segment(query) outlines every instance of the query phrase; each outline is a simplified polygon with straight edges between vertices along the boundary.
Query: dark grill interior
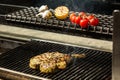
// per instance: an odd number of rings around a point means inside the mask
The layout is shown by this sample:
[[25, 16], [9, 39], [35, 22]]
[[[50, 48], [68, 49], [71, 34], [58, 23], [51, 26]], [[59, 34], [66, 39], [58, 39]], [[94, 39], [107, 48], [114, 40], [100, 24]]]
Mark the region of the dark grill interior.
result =
[[[75, 46], [57, 43], [45, 41], [32, 41], [30, 42], [29, 42], [8, 52], [1, 55], [0, 56], [0, 67], [2, 67], [24, 73], [38, 76], [55, 80], [111, 80], [111, 72], [112, 58], [112, 54], [108, 52], [100, 51], [91, 49], [83, 48]], [[85, 53], [87, 57], [83, 59], [74, 59], [72, 64], [71, 64], [65, 69], [52, 74], [47, 74], [41, 73], [37, 70], [30, 69], [29, 66], [29, 59], [34, 56], [41, 53], [47, 52], [50, 51], [57, 51], [70, 54], [75, 53]]]
[[[109, 15], [93, 14], [100, 20], [100, 24], [97, 26], [95, 27], [91, 26], [90, 25], [88, 29], [83, 29], [79, 27], [81, 26], [74, 24], [72, 24], [69, 20], [69, 19], [63, 21], [59, 20], [57, 20], [53, 15], [51, 19], [47, 20], [40, 18], [36, 18], [35, 15], [38, 14], [38, 7], [31, 7], [29, 8], [21, 9], [21, 10], [11, 13], [7, 15], [6, 16], [6, 20], [8, 21], [12, 21], [17, 22], [31, 24], [38, 25], [40, 25], [36, 27], [38, 28], [40, 27], [45, 28], [45, 27], [49, 28], [53, 27], [55, 29], [57, 28], [69, 30], [81, 31], [85, 31], [90, 32], [103, 34], [112, 35], [113, 33], [113, 26], [112, 28], [113, 24], [113, 16]], [[78, 13], [77, 11], [76, 14]]]

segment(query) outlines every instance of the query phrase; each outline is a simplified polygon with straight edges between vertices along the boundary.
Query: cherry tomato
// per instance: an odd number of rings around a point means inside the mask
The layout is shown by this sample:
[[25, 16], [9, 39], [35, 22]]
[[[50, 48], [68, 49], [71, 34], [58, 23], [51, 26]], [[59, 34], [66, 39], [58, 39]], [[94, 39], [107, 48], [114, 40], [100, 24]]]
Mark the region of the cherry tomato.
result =
[[87, 16], [88, 21], [89, 20], [93, 18], [95, 18], [95, 16], [94, 15], [91, 15]]
[[70, 20], [71, 20], [71, 22], [75, 23], [76, 16], [72, 16]]
[[79, 16], [83, 16], [87, 14], [84, 12], [79, 12], [78, 16], [79, 14]]
[[89, 20], [86, 18], [85, 18], [81, 20], [79, 26], [80, 24], [81, 28], [88, 28]]
[[88, 21], [90, 21], [90, 25], [92, 26], [96, 26], [100, 23], [99, 22], [98, 18], [93, 18]]
[[70, 16], [70, 21], [72, 17], [72, 16], [76, 16], [76, 14], [75, 13], [71, 13]]
[[82, 19], [80, 16], [77, 16], [75, 19], [75, 23], [78, 24], [79, 24]]
[[83, 18], [86, 18], [87, 16], [85, 12], [79, 12], [81, 13], [77, 14]]

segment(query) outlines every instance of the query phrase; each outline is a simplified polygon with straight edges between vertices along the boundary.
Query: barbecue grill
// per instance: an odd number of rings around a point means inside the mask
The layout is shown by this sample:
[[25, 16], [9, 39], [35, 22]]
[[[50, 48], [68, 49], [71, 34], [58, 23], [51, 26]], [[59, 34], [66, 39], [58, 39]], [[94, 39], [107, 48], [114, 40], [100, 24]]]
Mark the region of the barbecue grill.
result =
[[[2, 16], [0, 13], [0, 24], [9, 25], [13, 25], [7, 27], [11, 27], [15, 25], [17, 27], [18, 27], [33, 29], [41, 31], [40, 30], [53, 32], [63, 34], [63, 33], [73, 35], [78, 35], [81, 37], [95, 38], [113, 42], [112, 41], [112, 35], [113, 37], [114, 46], [113, 49], [113, 55], [111, 51], [98, 50], [94, 48], [71, 44], [54, 41], [38, 39], [33, 39], [29, 41], [23, 43], [19, 45], [19, 46], [4, 53], [0, 53], [0, 78], [4, 79], [21, 80], [52, 80], [102, 80], [111, 80], [111, 79], [115, 80], [119, 80], [118, 73], [119, 75], [119, 63], [117, 63], [119, 60], [119, 47], [120, 43], [119, 39], [119, 21], [120, 13], [119, 11], [115, 11], [114, 15], [101, 14], [97, 13], [93, 13], [100, 21], [99, 25], [95, 27], [93, 26], [89, 26], [89, 28], [85, 29], [83, 29], [78, 25], [71, 23], [69, 19], [63, 20], [59, 20], [52, 16], [52, 18], [48, 20], [42, 19], [41, 17], [37, 17], [34, 15], [38, 14], [38, 7], [33, 6], [31, 7], [29, 6], [33, 5], [31, 1], [32, 0], [30, 0], [30, 4], [27, 0], [27, 4], [25, 4], [26, 0], [21, 2], [22, 1], [16, 0], [18, 1], [17, 5], [0, 4], [0, 7], [4, 8], [0, 10], [1, 13], [2, 11]], [[30, 58], [39, 54], [41, 54], [45, 52], [53, 52], [56, 51], [68, 54], [72, 54], [76, 53], [80, 54], [85, 53], [86, 57], [82, 59], [73, 59], [71, 63], [67, 67], [67, 68], [63, 70], [59, 70], [58, 72], [50, 74], [41, 73], [39, 70], [34, 70], [29, 67], [29, 62]], [[17, 39], [12, 39], [18, 41]], [[8, 38], [6, 39], [10, 39], [12, 38]], [[23, 4], [20, 3], [24, 2], [23, 3]], [[3, 0], [2, 3], [4, 2]], [[78, 13], [77, 11], [76, 14]], [[92, 13], [87, 13], [90, 14]], [[113, 60], [113, 65], [112, 63]]]
[[[10, 8], [11, 11], [10, 12], [6, 12], [6, 14], [4, 15], [0, 15], [1, 16], [1, 20], [2, 24], [12, 25], [13, 26], [27, 28], [31, 29], [47, 31], [52, 32], [66, 34], [81, 36], [86, 37], [91, 37], [99, 39], [112, 40], [113, 30], [113, 17], [112, 15], [98, 14], [93, 14], [97, 17], [100, 21], [98, 26], [90, 26], [86, 29], [81, 28], [79, 25], [74, 24], [70, 22], [69, 18], [68, 18], [65, 20], [59, 20], [54, 17], [56, 16], [52, 16], [52, 18], [47, 20], [40, 17], [36, 17], [36, 14], [38, 14], [38, 7], [25, 7], [17, 6], [17, 7], [13, 5], [8, 5], [12, 8]], [[94, 13], [86, 13], [88, 14], [92, 14]], [[50, 9], [53, 11], [55, 10]], [[72, 10], [70, 13], [73, 12]], [[78, 12], [75, 13], [78, 14]], [[15, 7], [15, 11], [14, 9]], [[17, 9], [19, 10], [16, 10]]]
[[[104, 34], [112, 35], [113, 33], [113, 26], [112, 28], [113, 24], [113, 16], [109, 15], [105, 15], [95, 14], [93, 15], [98, 16], [96, 17], [100, 20], [100, 24], [99, 25], [95, 27], [93, 26], [89, 26], [89, 28], [87, 29], [83, 29], [79, 27], [81, 26], [71, 23], [69, 19], [68, 17], [68, 19], [63, 21], [59, 20], [57, 20], [53, 15], [52, 18], [47, 20], [45, 19], [39, 18], [41, 17], [36, 17], [36, 14], [40, 13], [38, 11], [39, 8], [37, 7], [31, 7], [29, 8], [24, 9], [11, 13], [12, 14], [7, 14], [5, 17], [6, 20], [9, 21], [24, 23], [38, 25], [37, 28], [42, 27], [42, 28], [46, 27], [51, 29], [51, 27], [55, 29], [55, 28], [59, 29], [59, 28], [63, 30], [64, 29], [66, 29], [66, 31], [69, 30], [81, 31], [85, 31], [97, 33]], [[76, 14], [78, 13], [80, 12], [76, 12]], [[33, 28], [34, 30], [34, 27]]]
[[[65, 79], [66, 80], [77, 80], [79, 79], [84, 80], [88, 79], [89, 80], [110, 80], [111, 78], [111, 72], [112, 56], [110, 52], [104, 52], [96, 50], [90, 49], [85, 48], [73, 45], [60, 43], [56, 42], [40, 40], [32, 40], [32, 41], [25, 44], [12, 50], [8, 51], [8, 52], [1, 55], [0, 58], [0, 64], [1, 68], [0, 75], [2, 75], [3, 78], [8, 77], [12, 79], [17, 78], [15, 79], [19, 79], [21, 78], [20, 76], [21, 74], [20, 73], [23, 73], [30, 75], [33, 75], [32, 79], [40, 79], [40, 77], [47, 78], [45, 79], [61, 80]], [[30, 58], [36, 55], [46, 52], [52, 52], [55, 51], [66, 53], [68, 54], [79, 53], [79, 54], [84, 53], [86, 54], [86, 58], [82, 59], [74, 59], [73, 63], [71, 64], [65, 69], [52, 74], [48, 74], [40, 73], [40, 71], [30, 69], [29, 66], [29, 62]], [[15, 72], [6, 72], [8, 71], [3, 69], [6, 68], [14, 71], [21, 72], [16, 75]], [[30, 76], [24, 77], [23, 75], [23, 77], [27, 79], [31, 79]], [[35, 77], [36, 75], [37, 77], [37, 78]], [[16, 76], [19, 75], [18, 77]], [[4, 72], [6, 73], [3, 73]], [[8, 76], [5, 76], [6, 75]]]

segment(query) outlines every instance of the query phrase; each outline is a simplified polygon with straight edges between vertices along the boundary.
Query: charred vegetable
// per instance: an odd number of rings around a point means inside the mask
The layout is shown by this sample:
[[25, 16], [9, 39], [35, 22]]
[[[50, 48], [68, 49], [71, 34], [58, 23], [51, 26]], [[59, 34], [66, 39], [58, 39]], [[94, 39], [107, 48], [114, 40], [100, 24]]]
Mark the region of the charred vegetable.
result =
[[57, 19], [61, 19], [62, 20], [67, 18], [68, 17], [69, 11], [68, 7], [64, 6], [60, 6], [56, 8], [54, 12], [55, 15]]

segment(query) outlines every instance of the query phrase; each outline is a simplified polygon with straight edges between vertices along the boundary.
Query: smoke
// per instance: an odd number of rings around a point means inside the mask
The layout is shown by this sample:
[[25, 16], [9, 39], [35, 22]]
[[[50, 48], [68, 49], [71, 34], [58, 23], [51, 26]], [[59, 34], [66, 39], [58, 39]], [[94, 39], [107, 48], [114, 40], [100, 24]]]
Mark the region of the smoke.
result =
[[[72, 6], [72, 10], [77, 11], [81, 11], [90, 12], [94, 11], [94, 2], [93, 2], [90, 0], [72, 0], [73, 5]], [[95, 4], [96, 4], [96, 3], [95, 2]]]
[[59, 6], [63, 6], [61, 5], [66, 6], [70, 9], [70, 11], [74, 11], [78, 12], [82, 11], [92, 13], [106, 13], [110, 12], [109, 5], [104, 2], [106, 1], [102, 0], [34, 0], [34, 2], [35, 6], [48, 5], [48, 7], [54, 9]]
[[[65, 6], [69, 7], [70, 10], [75, 11], [81, 11], [92, 12], [94, 9], [94, 5], [92, 1], [90, 0], [36, 0], [34, 1], [35, 5], [36, 6], [47, 5], [50, 7], [48, 8], [53, 8], [54, 9], [58, 6], [64, 5]], [[95, 2], [95, 4], [96, 4], [96, 3]]]

